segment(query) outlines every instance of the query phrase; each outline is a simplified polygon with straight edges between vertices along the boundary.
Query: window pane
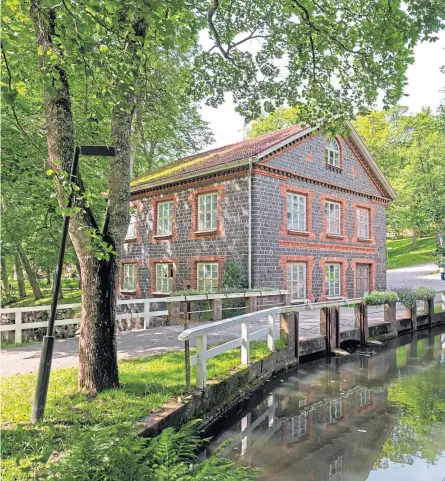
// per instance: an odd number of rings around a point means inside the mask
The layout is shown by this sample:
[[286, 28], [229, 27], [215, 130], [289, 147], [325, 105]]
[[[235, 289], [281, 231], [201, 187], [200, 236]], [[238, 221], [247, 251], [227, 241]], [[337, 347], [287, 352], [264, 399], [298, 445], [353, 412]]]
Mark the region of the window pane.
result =
[[287, 196], [287, 214], [288, 228], [293, 230], [306, 231], [306, 197], [301, 195], [288, 193]]
[[136, 289], [136, 265], [134, 264], [124, 264], [123, 267], [123, 290], [130, 291], [135, 291]]
[[291, 263], [287, 265], [287, 286], [290, 293], [292, 299], [305, 298], [306, 296], [306, 263]]
[[127, 231], [125, 239], [133, 239], [137, 237], [137, 224], [138, 216], [136, 212], [132, 212], [130, 216], [130, 220]]
[[157, 235], [168, 235], [172, 233], [173, 208], [173, 202], [170, 201], [158, 203], [157, 208]]
[[167, 263], [157, 263], [156, 266], [156, 290], [159, 292], [172, 292], [173, 268], [173, 264]]
[[198, 290], [208, 292], [218, 289], [218, 263], [197, 263], [197, 282]]
[[217, 228], [217, 193], [213, 193], [209, 194], [202, 195], [198, 197], [198, 230], [213, 230]]

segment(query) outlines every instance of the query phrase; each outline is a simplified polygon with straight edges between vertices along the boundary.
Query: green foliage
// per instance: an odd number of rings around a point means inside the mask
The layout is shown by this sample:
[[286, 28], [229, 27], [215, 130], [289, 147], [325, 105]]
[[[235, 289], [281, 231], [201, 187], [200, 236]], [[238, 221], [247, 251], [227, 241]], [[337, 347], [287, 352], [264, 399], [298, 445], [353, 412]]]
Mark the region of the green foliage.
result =
[[409, 115], [406, 107], [395, 107], [386, 112], [375, 112], [357, 119], [354, 125], [397, 193], [398, 197], [388, 208], [388, 228], [395, 234], [407, 229], [428, 233], [436, 232], [445, 228], [445, 183], [441, 180], [445, 178], [445, 134], [441, 129], [439, 117], [434, 115], [428, 108], [414, 115]]
[[226, 288], [239, 288], [243, 289], [247, 288], [247, 282], [241, 271], [240, 263], [235, 262], [229, 262], [225, 264], [223, 273], [222, 284], [223, 289]]
[[445, 244], [441, 244], [443, 245], [438, 245], [436, 248], [435, 255], [436, 259], [436, 263], [439, 268], [445, 268]]
[[418, 298], [415, 289], [408, 287], [404, 287], [402, 288], [398, 288], [396, 292], [399, 298], [399, 300], [404, 306], [408, 308], [412, 308], [416, 307]]
[[388, 258], [387, 267], [391, 269], [433, 262], [434, 258], [434, 250], [436, 246], [436, 237], [425, 237], [417, 240], [417, 244], [415, 249], [412, 248], [412, 239], [390, 239], [386, 241]]
[[[391, 404], [400, 408], [400, 416], [397, 420], [392, 435], [388, 436], [383, 447], [378, 463], [385, 467], [388, 459], [393, 462], [406, 464], [408, 458], [412, 456], [423, 458], [427, 463], [435, 463], [442, 452], [445, 439], [445, 370], [439, 362], [432, 367], [406, 379], [397, 380], [388, 387], [388, 400]], [[406, 352], [400, 355], [402, 364], [406, 362]], [[418, 342], [418, 357], [424, 341], [422, 340]]]
[[276, 110], [269, 114], [263, 114], [256, 120], [252, 123], [247, 133], [247, 138], [252, 138], [271, 132], [283, 129], [297, 124], [299, 120], [300, 109], [296, 107], [287, 108], [285, 107], [278, 107]]
[[[123, 435], [131, 438], [122, 439], [123, 446], [131, 450], [132, 439], [136, 444], [139, 440], [132, 435], [133, 429], [138, 420], [172, 399], [181, 400], [185, 394], [184, 357], [181, 351], [166, 354], [135, 358], [119, 362], [121, 388], [103, 391], [93, 398], [77, 390], [77, 369], [60, 369], [52, 371], [48, 396], [45, 423], [35, 425], [29, 424], [30, 410], [35, 392], [36, 374], [17, 375], [3, 378], [0, 387], [2, 402], [1, 418], [2, 436], [1, 452], [2, 462], [2, 479], [31, 480], [37, 472], [48, 469], [47, 474], [53, 476], [59, 469], [56, 464], [73, 450], [78, 454], [88, 457], [91, 449], [91, 459], [97, 459], [108, 449], [119, 449], [119, 440]], [[240, 368], [240, 349], [238, 348], [210, 360], [207, 365], [208, 379], [221, 379], [232, 373], [234, 369]], [[252, 342], [251, 347], [251, 357], [253, 363], [269, 354], [266, 342]], [[79, 477], [75, 479], [102, 479], [99, 471], [95, 472], [95, 466], [76, 466], [75, 470], [90, 469], [91, 477]], [[112, 476], [107, 469], [106, 456], [98, 462], [102, 473]], [[87, 442], [89, 437], [98, 441], [103, 440], [109, 447], [93, 446]], [[113, 466], [121, 474], [126, 466]], [[47, 462], [54, 462], [54, 467], [48, 467]], [[126, 455], [124, 448], [119, 457]], [[62, 475], [70, 476], [68, 472]]]
[[434, 299], [436, 294], [436, 290], [432, 288], [421, 286], [419, 286], [415, 288], [415, 295], [418, 300], [425, 300], [423, 301]]
[[374, 291], [364, 297], [363, 301], [368, 305], [379, 305], [395, 303], [399, 300], [397, 293], [393, 291]]

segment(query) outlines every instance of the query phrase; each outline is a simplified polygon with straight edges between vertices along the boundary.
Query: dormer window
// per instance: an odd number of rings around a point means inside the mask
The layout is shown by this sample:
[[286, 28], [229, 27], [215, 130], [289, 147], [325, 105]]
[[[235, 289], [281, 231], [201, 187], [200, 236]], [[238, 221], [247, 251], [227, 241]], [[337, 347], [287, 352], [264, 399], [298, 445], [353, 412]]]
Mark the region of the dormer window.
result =
[[341, 168], [340, 159], [340, 148], [337, 139], [329, 139], [326, 144], [325, 151], [325, 158], [326, 164], [337, 168]]

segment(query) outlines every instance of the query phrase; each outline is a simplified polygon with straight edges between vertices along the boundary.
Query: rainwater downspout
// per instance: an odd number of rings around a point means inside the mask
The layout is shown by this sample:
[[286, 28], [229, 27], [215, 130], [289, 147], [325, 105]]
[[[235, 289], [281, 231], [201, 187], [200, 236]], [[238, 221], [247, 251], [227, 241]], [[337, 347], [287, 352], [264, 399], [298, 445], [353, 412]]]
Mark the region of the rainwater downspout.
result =
[[249, 161], [249, 168], [248, 189], [248, 289], [252, 288], [252, 158]]

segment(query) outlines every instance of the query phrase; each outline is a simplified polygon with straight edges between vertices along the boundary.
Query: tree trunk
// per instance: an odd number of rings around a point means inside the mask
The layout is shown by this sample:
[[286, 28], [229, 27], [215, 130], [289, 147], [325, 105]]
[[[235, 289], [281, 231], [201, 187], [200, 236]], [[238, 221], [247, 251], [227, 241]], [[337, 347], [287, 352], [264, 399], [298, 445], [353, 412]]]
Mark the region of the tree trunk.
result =
[[98, 260], [92, 256], [82, 259], [81, 269], [82, 277], [82, 297], [81, 320], [79, 343], [79, 372], [78, 381], [79, 389], [84, 389], [93, 395], [97, 392], [109, 388], [115, 388], [119, 386], [118, 376], [117, 351], [115, 330], [116, 298], [117, 280], [116, 275], [117, 271], [115, 257], [113, 256], [110, 261]]
[[9, 290], [9, 284], [7, 268], [6, 258], [4, 254], [2, 252], [1, 257], [1, 273], [3, 292], [5, 294], [7, 294]]
[[16, 243], [17, 250], [26, 273], [27, 277], [32, 289], [33, 293], [35, 299], [38, 300], [42, 298], [42, 294], [40, 288], [38, 284], [36, 275], [31, 266], [29, 262], [25, 252], [22, 247], [20, 243]]
[[417, 228], [415, 228], [413, 229], [412, 244], [412, 250], [416, 249], [417, 247]]
[[23, 272], [23, 267], [20, 258], [19, 253], [16, 251], [14, 255], [15, 269], [17, 278], [19, 297], [22, 298], [26, 297], [26, 290], [24, 277]]
[[[78, 257], [81, 268], [82, 308], [79, 347], [79, 387], [94, 393], [104, 389], [118, 387], [117, 355], [115, 333], [115, 312], [116, 296], [114, 278], [117, 274], [116, 262], [112, 254], [112, 261], [97, 261], [87, 247], [90, 241], [82, 227], [90, 227], [99, 230], [94, 214], [88, 206], [80, 201], [83, 187], [79, 171], [76, 179], [80, 188], [78, 204], [82, 211], [71, 216], [69, 233], [71, 241]], [[75, 145], [69, 79], [63, 64], [63, 51], [60, 56], [61, 61], [49, 69], [53, 77], [48, 87], [47, 53], [58, 49], [57, 43], [52, 41], [57, 35], [57, 22], [56, 7], [48, 9], [41, 4], [41, 0], [31, 0], [30, 12], [36, 34], [37, 46], [42, 52], [39, 56], [42, 75], [46, 80], [44, 101], [49, 159], [52, 170], [70, 172]], [[129, 176], [124, 171], [120, 184], [125, 184], [128, 192], [126, 204], [120, 207], [116, 206], [110, 208], [110, 200], [108, 200], [107, 213], [103, 238], [118, 250], [124, 238], [129, 216], [128, 200], [129, 194]], [[122, 157], [118, 155], [110, 164], [112, 170], [121, 167]], [[57, 184], [59, 206], [63, 204], [63, 193], [60, 183]], [[119, 209], [126, 209], [126, 218], [119, 215]], [[113, 235], [123, 230], [122, 241]], [[113, 192], [109, 189], [110, 196], [119, 199]], [[128, 158], [128, 171], [130, 159]]]
[[78, 284], [79, 290], [81, 287], [81, 269], [80, 264], [78, 259], [77, 254], [75, 254], [74, 259], [74, 263], [76, 267], [78, 278]]

